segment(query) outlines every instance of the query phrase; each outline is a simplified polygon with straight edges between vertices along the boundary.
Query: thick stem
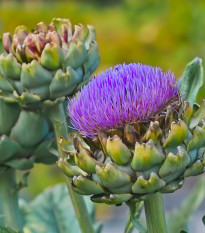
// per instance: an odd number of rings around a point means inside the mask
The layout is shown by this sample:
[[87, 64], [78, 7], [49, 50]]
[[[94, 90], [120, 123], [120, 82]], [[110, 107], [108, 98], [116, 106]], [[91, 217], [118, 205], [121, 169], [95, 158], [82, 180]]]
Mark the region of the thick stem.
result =
[[165, 215], [163, 199], [163, 195], [161, 193], [158, 193], [154, 194], [149, 198], [144, 201], [145, 210], [147, 225], [148, 233], [167, 233], [166, 223], [165, 219]]
[[[70, 180], [67, 177], [67, 185], [73, 205], [81, 230], [82, 233], [94, 233], [94, 231], [91, 220], [86, 207], [84, 200], [82, 196], [74, 192], [72, 189]], [[50, 114], [50, 118], [52, 122], [55, 132], [57, 143], [61, 135], [64, 139], [68, 140], [68, 127], [66, 123], [66, 118], [62, 102], [61, 104], [51, 107], [49, 112]], [[58, 148], [59, 154], [62, 158], [66, 156], [58, 142]]]
[[15, 191], [16, 185], [15, 169], [6, 169], [3, 171], [1, 171], [0, 178], [0, 221], [3, 225], [8, 226], [15, 230], [22, 231], [23, 224], [22, 219], [19, 208], [18, 201], [18, 193], [16, 189]]

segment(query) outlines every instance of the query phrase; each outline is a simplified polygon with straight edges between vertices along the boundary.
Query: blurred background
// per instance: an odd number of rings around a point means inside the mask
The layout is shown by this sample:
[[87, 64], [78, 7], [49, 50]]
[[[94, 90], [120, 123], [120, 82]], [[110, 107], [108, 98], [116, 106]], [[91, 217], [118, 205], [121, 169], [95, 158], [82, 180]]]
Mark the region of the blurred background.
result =
[[[177, 78], [181, 76], [186, 64], [196, 56], [201, 57], [204, 61], [205, 55], [205, 1], [201, 0], [149, 0], [145, 1], [139, 0], [95, 0], [73, 1], [69, 0], [65, 1], [57, 0], [56, 1], [46, 0], [36, 1], [38, 0], [20, 0], [16, 1], [4, 0], [0, 0], [0, 34], [9, 31], [13, 31], [17, 25], [24, 24], [31, 28], [41, 21], [50, 22], [53, 17], [69, 18], [73, 24], [92, 24], [96, 28], [99, 47], [101, 57], [101, 61], [96, 73], [116, 64], [121, 63], [139, 62], [161, 67], [164, 71], [169, 70], [173, 71]], [[30, 187], [21, 190], [21, 195], [28, 200], [32, 199], [47, 187], [64, 181], [63, 177], [56, 166], [35, 165], [29, 178]], [[122, 233], [128, 214], [128, 210], [125, 206], [119, 207], [111, 207], [104, 205], [97, 205], [97, 218], [100, 222], [105, 223], [103, 233]], [[196, 182], [195, 177], [187, 180], [183, 188], [175, 193], [166, 195], [166, 208], [169, 210], [178, 206], [193, 187]], [[192, 219], [190, 232], [197, 233], [205, 232], [202, 223], [201, 219], [205, 211], [205, 204], [204, 202]]]

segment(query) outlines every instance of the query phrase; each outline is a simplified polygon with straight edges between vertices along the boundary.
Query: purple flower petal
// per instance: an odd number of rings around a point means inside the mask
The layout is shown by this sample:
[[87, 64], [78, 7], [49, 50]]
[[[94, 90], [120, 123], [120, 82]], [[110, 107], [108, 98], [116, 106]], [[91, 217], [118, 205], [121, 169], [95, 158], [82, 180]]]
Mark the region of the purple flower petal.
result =
[[156, 67], [156, 68], [138, 63], [138, 64], [133, 63], [128, 65], [118, 65], [103, 72], [102, 72], [97, 76], [93, 77], [92, 81], [86, 86], [84, 86], [77, 96], [69, 101], [68, 109], [70, 118], [74, 128], [80, 132], [83, 135], [90, 137], [95, 136], [99, 130], [108, 130], [108, 129], [121, 127], [126, 123], [130, 123], [140, 121], [147, 121], [158, 113], [162, 109], [169, 104], [175, 101], [179, 94], [178, 88], [175, 84], [174, 74], [170, 72], [163, 73], [161, 69]]

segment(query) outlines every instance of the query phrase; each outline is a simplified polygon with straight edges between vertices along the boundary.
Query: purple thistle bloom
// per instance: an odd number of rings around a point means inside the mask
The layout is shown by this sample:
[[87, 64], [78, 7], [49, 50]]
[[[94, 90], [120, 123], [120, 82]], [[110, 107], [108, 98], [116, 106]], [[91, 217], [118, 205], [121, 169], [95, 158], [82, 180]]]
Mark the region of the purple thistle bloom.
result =
[[90, 83], [86, 86], [84, 86], [77, 96], [69, 101], [68, 109], [72, 124], [81, 134], [90, 137], [95, 136], [99, 130], [105, 130], [122, 127], [127, 123], [131, 123], [139, 121], [148, 121], [165, 108], [167, 105], [172, 103], [179, 99], [179, 93], [177, 85], [175, 85], [175, 81], [174, 74], [170, 72], [163, 73], [161, 69], [138, 63], [138, 64], [133, 63], [128, 65], [118, 65], [105, 71], [94, 77]]

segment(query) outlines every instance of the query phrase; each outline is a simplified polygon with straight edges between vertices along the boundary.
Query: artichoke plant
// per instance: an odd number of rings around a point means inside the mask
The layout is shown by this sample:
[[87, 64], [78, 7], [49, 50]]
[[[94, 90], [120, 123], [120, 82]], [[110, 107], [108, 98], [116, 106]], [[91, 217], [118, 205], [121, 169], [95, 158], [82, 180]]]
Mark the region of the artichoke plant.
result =
[[12, 37], [9, 33], [4, 33], [2, 38], [4, 50], [0, 56], [0, 95], [6, 99], [14, 98], [17, 101], [24, 107], [30, 108], [34, 106], [39, 106], [42, 102], [46, 104], [60, 102], [65, 96], [72, 95], [76, 89], [81, 83], [86, 81], [92, 72], [97, 68], [99, 61], [98, 47], [95, 38], [95, 29], [90, 24], [86, 27], [79, 25], [72, 26], [71, 22], [67, 19], [54, 18], [50, 24], [48, 25], [43, 22], [38, 23], [34, 30], [30, 30], [25, 26], [17, 26]]
[[[0, 180], [0, 215], [4, 216], [3, 221], [5, 225], [9, 225], [20, 230], [22, 229], [22, 220], [18, 205], [18, 199], [16, 190], [15, 169], [28, 169], [32, 167], [34, 162], [52, 163], [56, 160], [56, 156], [62, 156], [61, 150], [58, 146], [58, 153], [56, 143], [53, 144], [53, 136], [55, 131], [56, 140], [61, 135], [67, 136], [67, 129], [65, 111], [63, 104], [66, 96], [73, 95], [80, 86], [86, 83], [91, 73], [97, 68], [99, 61], [98, 46], [95, 40], [95, 29], [90, 24], [86, 27], [79, 25], [72, 26], [71, 22], [67, 19], [54, 18], [49, 25], [42, 22], [37, 24], [35, 29], [30, 30], [25, 26], [18, 26], [15, 30], [13, 35], [4, 32], [2, 40], [0, 37], [0, 137], [0, 171], [0, 175], [5, 178]], [[87, 209], [81, 196], [73, 194], [71, 189], [72, 200], [78, 213], [86, 214]], [[81, 228], [86, 228], [85, 232], [93, 232], [91, 224], [87, 215], [84, 220], [79, 222]], [[81, 206], [77, 207], [80, 202]]]
[[55, 151], [55, 147], [53, 140], [53, 134], [49, 127], [48, 123], [45, 118], [36, 112], [30, 111], [21, 110], [18, 104], [14, 102], [7, 102], [0, 98], [0, 168], [7, 167], [23, 170], [31, 169], [35, 161], [36, 162], [40, 162], [48, 164], [55, 162], [57, 157]]
[[66, 142], [62, 137], [61, 144], [63, 149], [69, 156], [64, 159], [59, 159], [58, 165], [66, 175], [72, 179], [73, 190], [83, 195], [92, 195], [91, 200], [98, 203], [119, 204], [123, 202], [144, 200], [156, 192], [165, 193], [173, 192], [181, 187], [185, 177], [198, 175], [204, 172], [205, 162], [204, 152], [205, 148], [205, 101], [200, 106], [194, 103], [193, 108], [187, 101], [183, 101], [174, 77], [173, 73], [163, 73], [161, 69], [139, 64], [130, 64], [128, 65], [120, 65], [101, 73], [98, 77], [94, 77], [90, 83], [81, 90], [75, 98], [70, 99], [68, 107], [69, 115], [74, 128], [78, 131], [72, 141]]

